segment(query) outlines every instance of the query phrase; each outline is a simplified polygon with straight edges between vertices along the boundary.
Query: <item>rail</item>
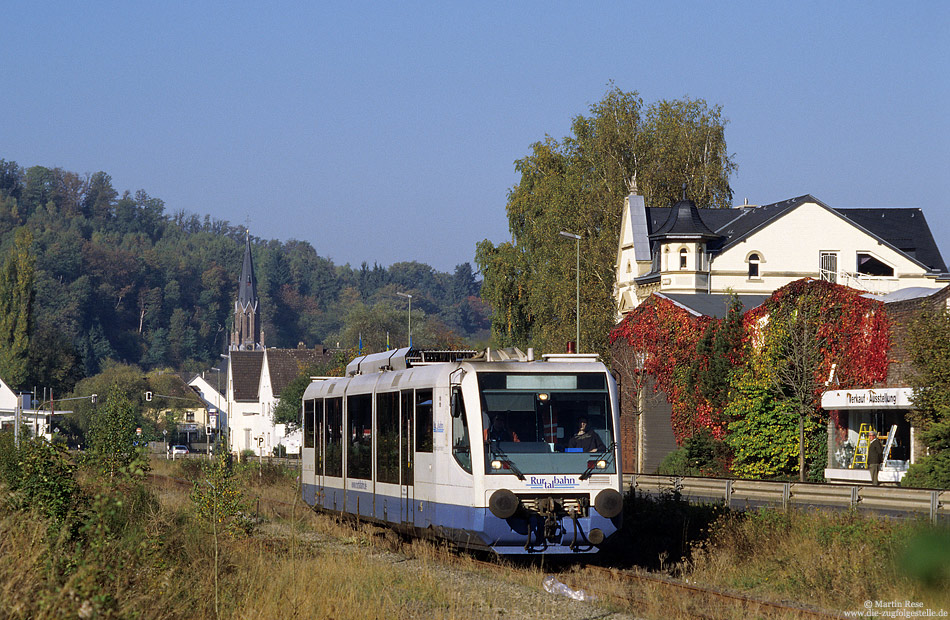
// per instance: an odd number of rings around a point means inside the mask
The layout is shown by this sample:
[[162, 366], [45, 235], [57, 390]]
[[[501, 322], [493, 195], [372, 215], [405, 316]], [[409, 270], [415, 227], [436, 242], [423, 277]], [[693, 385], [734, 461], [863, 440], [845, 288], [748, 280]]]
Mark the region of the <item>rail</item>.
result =
[[776, 506], [786, 509], [790, 506], [817, 506], [838, 509], [857, 509], [895, 515], [926, 514], [931, 522], [950, 521], [950, 490], [917, 489], [886, 486], [848, 485], [794, 482], [782, 482], [640, 474], [624, 474], [624, 487], [653, 495], [676, 492], [688, 501], [695, 502], [721, 501], [728, 507], [736, 509]]

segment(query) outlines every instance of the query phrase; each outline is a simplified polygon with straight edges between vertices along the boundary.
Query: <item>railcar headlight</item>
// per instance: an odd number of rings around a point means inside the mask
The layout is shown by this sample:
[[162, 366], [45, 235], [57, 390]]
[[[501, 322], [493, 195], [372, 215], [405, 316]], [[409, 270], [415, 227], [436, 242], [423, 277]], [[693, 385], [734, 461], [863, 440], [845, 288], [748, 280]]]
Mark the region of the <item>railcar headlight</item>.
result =
[[491, 468], [494, 470], [498, 470], [502, 469], [502, 463], [501, 461], [496, 459], [491, 461]]
[[538, 393], [537, 397], [539, 401], [543, 402], [548, 400], [549, 398], [549, 394], [547, 393]]
[[607, 465], [607, 461], [602, 459], [600, 460], [588, 460], [587, 465], [588, 469], [606, 469]]
[[623, 507], [623, 499], [621, 494], [615, 489], [607, 488], [599, 492], [595, 498], [594, 505], [597, 512], [604, 517], [608, 518], [612, 518], [620, 514]]

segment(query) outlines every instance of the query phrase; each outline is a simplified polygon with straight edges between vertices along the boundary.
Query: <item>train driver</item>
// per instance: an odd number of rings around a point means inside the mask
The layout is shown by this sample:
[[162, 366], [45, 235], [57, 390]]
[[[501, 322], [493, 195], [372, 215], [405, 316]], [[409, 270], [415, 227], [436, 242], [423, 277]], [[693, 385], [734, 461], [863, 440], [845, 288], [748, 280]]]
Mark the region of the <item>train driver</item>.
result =
[[588, 421], [586, 417], [580, 417], [578, 420], [578, 432], [569, 439], [568, 444], [568, 449], [579, 449], [585, 452], [604, 452], [606, 449], [604, 444], [599, 435], [588, 427]]
[[520, 442], [519, 436], [508, 428], [504, 416], [498, 414], [493, 417], [490, 427], [485, 431], [486, 441]]

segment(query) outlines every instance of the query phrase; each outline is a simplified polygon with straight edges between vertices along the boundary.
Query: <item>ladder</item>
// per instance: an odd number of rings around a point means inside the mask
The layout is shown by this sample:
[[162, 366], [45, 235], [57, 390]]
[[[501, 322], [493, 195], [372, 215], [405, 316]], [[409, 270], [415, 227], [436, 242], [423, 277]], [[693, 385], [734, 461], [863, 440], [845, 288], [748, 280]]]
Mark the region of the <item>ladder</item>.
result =
[[882, 465], [886, 465], [888, 459], [889, 459], [891, 450], [896, 440], [897, 430], [897, 424], [893, 424], [887, 436], [886, 444], [884, 450], [883, 461]]
[[859, 430], [859, 436], [850, 467], [850, 469], [854, 469], [860, 465], [862, 469], [867, 469], [867, 462], [869, 443], [869, 433], [873, 430], [870, 424], [862, 423]]

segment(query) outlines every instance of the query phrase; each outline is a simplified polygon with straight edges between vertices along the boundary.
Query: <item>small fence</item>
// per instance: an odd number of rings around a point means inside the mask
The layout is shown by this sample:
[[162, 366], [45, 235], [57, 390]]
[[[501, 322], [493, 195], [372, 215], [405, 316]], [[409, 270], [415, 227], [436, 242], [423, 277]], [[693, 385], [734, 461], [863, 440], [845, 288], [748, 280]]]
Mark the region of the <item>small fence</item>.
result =
[[[276, 457], [266, 456], [262, 457], [256, 456], [248, 456], [245, 460], [249, 463], [255, 463], [262, 462], [265, 464], [272, 464], [286, 467], [290, 469], [299, 470], [301, 462], [299, 458]], [[208, 460], [210, 457], [208, 453], [203, 451], [192, 451], [186, 454], [176, 454], [174, 455], [161, 451], [162, 452], [152, 451], [152, 458], [167, 458], [168, 460], [187, 459], [201, 459]], [[238, 455], [234, 455], [235, 462], [239, 459]]]
[[794, 482], [780, 482], [638, 474], [626, 474], [624, 478], [624, 486], [651, 495], [676, 492], [691, 502], [722, 502], [729, 508], [740, 509], [767, 506], [776, 506], [786, 510], [789, 506], [816, 506], [836, 509], [861, 510], [903, 516], [927, 514], [931, 522], [950, 522], [950, 491], [940, 490], [903, 488], [886, 486], [846, 485]]

